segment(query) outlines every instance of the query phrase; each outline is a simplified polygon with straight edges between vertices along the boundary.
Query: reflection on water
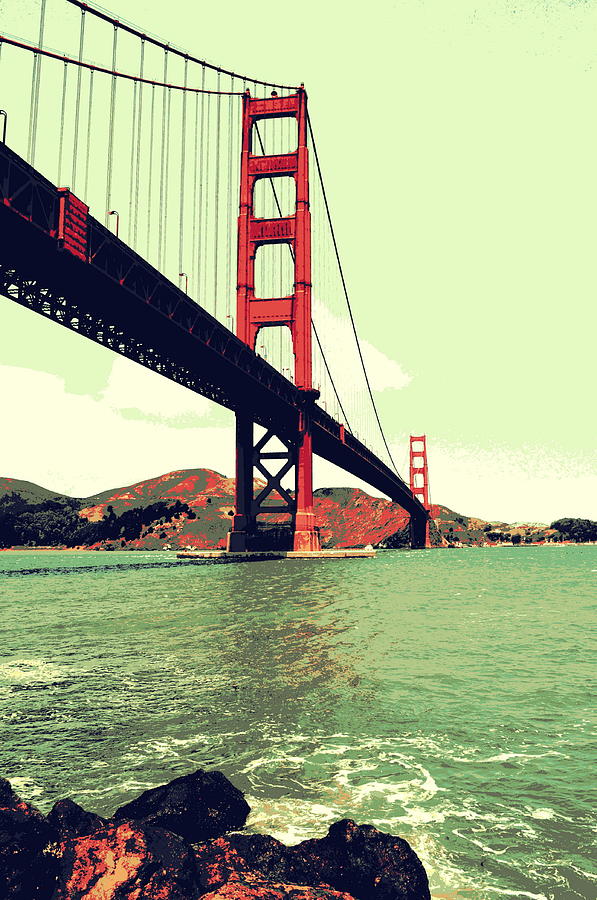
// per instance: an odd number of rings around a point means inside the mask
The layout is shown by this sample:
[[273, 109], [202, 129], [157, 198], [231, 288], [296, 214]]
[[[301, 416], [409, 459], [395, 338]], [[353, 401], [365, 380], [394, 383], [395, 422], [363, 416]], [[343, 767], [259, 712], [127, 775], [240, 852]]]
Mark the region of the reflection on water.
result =
[[592, 896], [588, 842], [591, 816], [588, 623], [597, 555], [594, 547], [569, 547], [552, 551], [532, 547], [513, 551], [387, 552], [372, 560], [275, 561], [241, 565], [180, 565], [167, 553], [0, 554], [0, 605], [4, 630], [0, 667], [1, 773], [43, 810], [66, 794], [104, 815], [145, 788], [198, 767], [220, 767], [247, 795], [253, 809], [249, 827], [292, 841], [323, 833], [328, 823], [346, 815], [403, 835], [413, 843], [428, 868], [436, 896], [460, 890], [465, 898], [503, 896], [564, 899]]

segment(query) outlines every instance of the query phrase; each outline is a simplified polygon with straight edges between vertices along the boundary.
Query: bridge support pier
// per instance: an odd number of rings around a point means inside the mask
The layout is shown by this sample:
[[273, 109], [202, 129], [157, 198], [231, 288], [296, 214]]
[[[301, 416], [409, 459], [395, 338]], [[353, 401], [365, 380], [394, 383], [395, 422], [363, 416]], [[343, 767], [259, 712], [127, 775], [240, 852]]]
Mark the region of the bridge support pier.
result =
[[294, 535], [293, 550], [298, 551], [317, 551], [321, 550], [319, 533], [316, 528], [313, 504], [313, 492], [312, 441], [308, 403], [313, 402], [320, 394], [316, 391], [305, 391], [303, 395], [306, 401], [301, 411], [299, 427], [300, 439], [298, 450], [296, 466], [296, 510], [294, 526]]
[[[313, 505], [312, 461], [312, 442], [308, 405], [309, 401], [313, 402], [318, 395], [318, 391], [307, 391], [300, 415], [298, 443], [285, 442], [278, 438], [285, 447], [281, 450], [268, 450], [269, 441], [277, 436], [271, 431], [267, 431], [255, 444], [253, 423], [250, 417], [240, 412], [236, 414], [236, 506], [231, 529], [227, 536], [227, 551], [232, 552], [245, 552], [253, 550], [261, 550], [257, 517], [261, 514], [284, 513], [291, 515], [292, 551], [311, 552], [320, 550], [319, 532], [316, 527]], [[295, 467], [295, 487], [294, 496], [281, 485], [282, 479]], [[253, 475], [255, 468], [265, 480], [265, 485], [257, 495], [253, 497]], [[270, 461], [279, 461], [278, 472], [272, 472], [268, 467]]]
[[235, 475], [236, 479], [235, 498], [236, 502], [231, 531], [227, 534], [227, 551], [247, 551], [251, 529], [251, 509], [253, 498], [253, 423], [251, 418], [240, 412], [236, 412], [236, 460]]
[[429, 516], [420, 514], [416, 515], [411, 512], [410, 517], [410, 544], [412, 549], [423, 549], [431, 547], [430, 536], [430, 521]]

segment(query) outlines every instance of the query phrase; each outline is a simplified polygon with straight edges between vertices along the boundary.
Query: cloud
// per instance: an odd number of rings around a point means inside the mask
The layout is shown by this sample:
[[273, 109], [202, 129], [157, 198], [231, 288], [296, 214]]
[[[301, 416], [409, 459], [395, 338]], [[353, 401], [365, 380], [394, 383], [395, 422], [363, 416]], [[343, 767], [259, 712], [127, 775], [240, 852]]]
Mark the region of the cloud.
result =
[[[209, 467], [229, 476], [234, 472], [234, 438], [233, 415], [220, 411], [230, 419], [227, 425], [214, 428], [191, 407], [190, 412], [198, 417], [198, 424], [181, 428], [175, 416], [161, 421], [127, 418], [121, 413], [127, 402], [137, 400], [125, 369], [116, 373], [100, 399], [66, 392], [64, 380], [54, 375], [20, 367], [0, 366], [0, 389], [3, 398], [5, 430], [0, 457], [0, 475], [30, 481], [73, 496], [87, 496], [104, 489], [126, 485], [176, 469]], [[517, 449], [468, 447], [432, 439], [428, 443], [431, 501], [444, 504], [456, 511], [490, 520], [547, 522], [565, 515], [596, 519], [597, 476], [590, 459], [567, 457], [554, 451], [530, 446]], [[139, 408], [186, 415], [186, 397], [176, 399], [167, 391], [161, 392], [157, 382]], [[360, 486], [372, 494], [376, 492], [322, 460], [315, 460], [315, 486]], [[403, 465], [408, 447], [407, 433], [390, 448], [399, 466]], [[209, 403], [189, 392], [191, 404], [198, 400], [200, 408]]]
[[[351, 324], [347, 316], [339, 317], [322, 302], [315, 298], [314, 307], [314, 319], [332, 375], [342, 395], [347, 393], [346, 385], [358, 385], [359, 389], [366, 390], [361, 364]], [[361, 338], [360, 344], [371, 387], [374, 391], [399, 390], [409, 385], [413, 377], [404, 371], [399, 362], [389, 357], [368, 341]], [[313, 354], [317, 358], [319, 351], [316, 346]]]
[[135, 410], [150, 421], [175, 424], [179, 427], [197, 427], [209, 412], [212, 405], [211, 401], [176, 383], [124, 357], [118, 356], [114, 358], [107, 386], [102, 393], [102, 400], [110, 408], [121, 412]]
[[361, 341], [361, 345], [366, 368], [368, 373], [372, 389], [376, 391], [393, 390], [399, 390], [408, 386], [412, 380], [412, 376], [405, 372], [399, 363], [387, 356], [367, 341]]
[[[181, 428], [173, 424], [173, 418], [158, 422], [124, 417], [116, 403], [125, 403], [128, 379], [124, 379], [122, 395], [115, 396], [120, 377], [119, 373], [100, 399], [68, 393], [63, 379], [50, 374], [18, 367], [0, 366], [0, 388], [3, 398], [5, 433], [0, 459], [0, 475], [34, 482], [54, 490], [75, 496], [87, 496], [100, 490], [132, 483], [176, 469], [209, 467], [225, 474], [232, 474], [234, 463], [234, 434], [232, 414], [229, 427], [211, 427], [206, 424]], [[162, 411], [175, 397], [157, 387], [154, 395], [150, 390], [142, 405], [150, 410], [156, 397], [155, 409]], [[177, 399], [176, 412], [185, 414], [184, 400]], [[192, 401], [198, 399], [201, 407], [204, 401], [188, 391]]]
[[[526, 446], [515, 449], [504, 447], [480, 448], [427, 439], [431, 502], [440, 503], [466, 515], [509, 522], [542, 522], [548, 524], [563, 516], [597, 518], [597, 475], [593, 461], [582, 455], [574, 457], [536, 446]], [[404, 459], [408, 444], [408, 434], [391, 447], [397, 463]], [[408, 479], [408, 468], [401, 473]]]

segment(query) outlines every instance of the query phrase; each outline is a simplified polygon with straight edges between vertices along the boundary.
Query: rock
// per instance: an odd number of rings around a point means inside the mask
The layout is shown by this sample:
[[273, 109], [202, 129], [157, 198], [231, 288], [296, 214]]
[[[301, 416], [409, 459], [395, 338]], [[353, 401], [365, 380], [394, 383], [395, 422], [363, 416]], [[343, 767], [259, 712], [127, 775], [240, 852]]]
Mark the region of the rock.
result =
[[319, 876], [319, 867], [309, 866], [307, 860], [295, 856], [293, 847], [288, 847], [278, 840], [268, 835], [254, 834], [247, 835], [235, 834], [227, 837], [229, 854], [235, 853], [250, 870], [254, 870], [271, 880], [279, 882], [289, 882], [312, 886], [321, 884], [322, 880]]
[[0, 897], [4, 900], [47, 900], [50, 896], [53, 888], [55, 863], [51, 856], [43, 853], [49, 843], [57, 839], [58, 835], [40, 812], [20, 799], [13, 790], [9, 782], [0, 778]]
[[196, 863], [190, 847], [178, 836], [161, 829], [131, 822], [109, 825], [93, 834], [66, 840], [59, 847], [57, 887], [50, 900], [196, 900], [199, 895]]
[[197, 842], [220, 836], [229, 831], [243, 827], [250, 809], [241, 791], [234, 787], [222, 773], [217, 771], [207, 772], [200, 769], [194, 773], [177, 778], [167, 784], [146, 791], [133, 801], [119, 808], [113, 817], [115, 821], [131, 819], [163, 828], [181, 836], [189, 841]]
[[106, 820], [98, 815], [85, 810], [75, 802], [68, 798], [56, 802], [48, 815], [47, 819], [50, 824], [59, 834], [62, 839], [90, 834], [106, 826]]
[[232, 878], [245, 875], [249, 872], [249, 868], [241, 855], [232, 846], [227, 838], [222, 837], [209, 841], [193, 845], [193, 849], [197, 863], [199, 882], [202, 892], [212, 891], [222, 886]]
[[325, 838], [305, 841], [290, 849], [294, 867], [303, 868], [304, 876], [317, 877], [319, 881], [328, 883], [338, 890], [347, 890], [360, 900], [430, 900], [430, 892], [426, 873], [420, 861], [408, 843], [401, 838], [381, 832], [369, 825], [357, 825], [353, 820], [346, 819], [332, 825]]
[[221, 887], [209, 893], [202, 896], [201, 900], [285, 900], [286, 897], [290, 900], [356, 900], [352, 895], [323, 887], [315, 887], [265, 881], [250, 877], [245, 877], [235, 880], [231, 880]]
[[428, 900], [430, 894], [426, 873], [417, 856], [405, 840], [379, 831], [372, 826], [366, 825], [359, 826], [351, 820], [344, 820], [331, 826], [325, 838], [306, 841], [293, 847], [287, 847], [272, 837], [260, 835], [230, 835], [227, 839], [230, 857], [234, 851], [249, 868], [272, 880], [307, 885], [327, 885], [339, 891], [348, 891], [360, 900]]

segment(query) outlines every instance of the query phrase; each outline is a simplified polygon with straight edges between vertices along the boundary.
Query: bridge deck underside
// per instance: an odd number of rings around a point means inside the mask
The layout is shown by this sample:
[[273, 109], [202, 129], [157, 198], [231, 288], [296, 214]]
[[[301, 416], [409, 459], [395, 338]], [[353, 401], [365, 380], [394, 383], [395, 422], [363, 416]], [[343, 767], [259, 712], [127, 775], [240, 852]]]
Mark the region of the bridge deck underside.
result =
[[[0, 144], [0, 293], [84, 336], [138, 362], [228, 408], [250, 414], [255, 422], [289, 439], [296, 437], [302, 394], [297, 388], [119, 239], [94, 219], [89, 220], [90, 263], [84, 262], [60, 248], [56, 237], [49, 233], [57, 189], [8, 148]], [[349, 432], [342, 441], [340, 425], [318, 406], [314, 406], [312, 424], [314, 452], [381, 491], [418, 518], [427, 515], [406, 484]], [[16, 190], [15, 181], [26, 186]]]

